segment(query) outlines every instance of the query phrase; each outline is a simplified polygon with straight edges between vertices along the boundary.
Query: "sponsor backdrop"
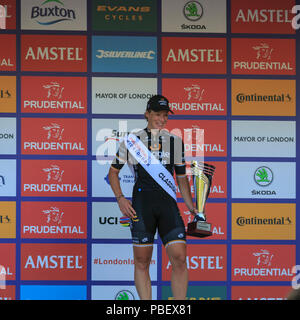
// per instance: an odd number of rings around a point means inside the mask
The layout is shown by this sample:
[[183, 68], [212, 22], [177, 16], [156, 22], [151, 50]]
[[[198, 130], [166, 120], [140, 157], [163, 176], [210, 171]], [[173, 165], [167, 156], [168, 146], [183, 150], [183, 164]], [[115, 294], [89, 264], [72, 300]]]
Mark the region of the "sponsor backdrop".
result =
[[[207, 216], [213, 227], [213, 236], [202, 240], [188, 237], [187, 262], [190, 280], [187, 298], [192, 300], [249, 299], [285, 299], [300, 261], [300, 227], [296, 212], [297, 200], [296, 180], [298, 176], [297, 115], [300, 68], [298, 60], [300, 44], [299, 34], [292, 26], [293, 17], [298, 24], [298, 18], [292, 9], [299, 1], [291, 0], [76, 0], [0, 0], [5, 10], [6, 28], [0, 30], [0, 277], [6, 281], [0, 284], [0, 299], [98, 299], [121, 300], [138, 299], [133, 276], [133, 256], [128, 223], [121, 214], [109, 185], [108, 170], [120, 140], [125, 133], [146, 127], [143, 115], [146, 102], [153, 94], [162, 93], [168, 97], [174, 114], [169, 117], [168, 129], [183, 136], [187, 158], [203, 154], [206, 161], [217, 167], [206, 208]], [[153, 299], [172, 299], [170, 284], [171, 265], [160, 239], [156, 236], [150, 268], [152, 283]], [[130, 198], [134, 179], [131, 171], [126, 165], [120, 174], [120, 182], [126, 196]], [[186, 224], [193, 220], [178, 192], [180, 211]], [[193, 128], [204, 129], [204, 141], [198, 142], [191, 132]]]

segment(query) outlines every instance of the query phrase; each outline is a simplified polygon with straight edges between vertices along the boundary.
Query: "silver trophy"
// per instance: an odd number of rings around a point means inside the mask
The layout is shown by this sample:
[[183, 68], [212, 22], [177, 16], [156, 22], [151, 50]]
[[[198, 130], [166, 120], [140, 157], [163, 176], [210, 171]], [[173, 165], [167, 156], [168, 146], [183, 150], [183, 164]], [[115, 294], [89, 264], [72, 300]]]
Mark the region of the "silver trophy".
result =
[[212, 177], [215, 171], [215, 166], [193, 160], [191, 166], [193, 178], [194, 188], [196, 207], [198, 212], [193, 221], [187, 225], [187, 234], [191, 236], [200, 237], [206, 237], [212, 235], [211, 224], [206, 221], [205, 208], [206, 201], [209, 195], [212, 181]]

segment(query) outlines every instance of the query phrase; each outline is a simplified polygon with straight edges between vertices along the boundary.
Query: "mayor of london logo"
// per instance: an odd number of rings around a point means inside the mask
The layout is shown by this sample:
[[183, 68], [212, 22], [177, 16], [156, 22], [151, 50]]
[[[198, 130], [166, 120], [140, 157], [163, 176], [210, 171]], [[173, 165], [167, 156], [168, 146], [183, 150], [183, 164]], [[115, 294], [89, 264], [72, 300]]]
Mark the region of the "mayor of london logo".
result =
[[203, 15], [203, 8], [201, 4], [197, 1], [190, 1], [186, 3], [183, 9], [183, 13], [186, 18], [191, 21], [196, 21], [200, 19]]
[[262, 187], [268, 186], [272, 183], [273, 179], [273, 173], [271, 169], [265, 166], [264, 166], [257, 168], [254, 174], [254, 179], [257, 184]]

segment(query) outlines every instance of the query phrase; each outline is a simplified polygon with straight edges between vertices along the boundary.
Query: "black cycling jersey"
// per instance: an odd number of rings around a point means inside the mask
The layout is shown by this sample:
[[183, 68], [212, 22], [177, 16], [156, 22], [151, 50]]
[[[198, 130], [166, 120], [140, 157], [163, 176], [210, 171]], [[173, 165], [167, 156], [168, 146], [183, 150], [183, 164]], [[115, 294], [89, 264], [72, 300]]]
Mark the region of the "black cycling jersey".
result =
[[[165, 130], [160, 131], [157, 135], [152, 134], [147, 128], [136, 133], [135, 134], [162, 164], [173, 176], [174, 170], [177, 175], [185, 175], [186, 169], [184, 155], [184, 146], [182, 140], [177, 136], [171, 134]], [[124, 142], [122, 142], [114, 160], [113, 159], [112, 167], [119, 170], [123, 167], [126, 162], [129, 164], [133, 165], [136, 183], [143, 185], [144, 190], [158, 189], [160, 187], [141, 165], [136, 162], [125, 146]]]
[[[113, 168], [120, 170], [124, 165], [127, 162], [133, 166], [135, 174], [135, 184], [133, 189], [132, 204], [138, 217], [131, 222], [131, 229], [133, 244], [143, 246], [153, 244], [155, 234], [157, 229], [164, 245], [168, 245], [172, 242], [185, 241], [186, 236], [185, 231], [185, 227], [177, 205], [173, 198], [169, 196], [165, 190], [154, 180], [140, 164], [136, 162], [125, 146], [124, 142], [122, 142], [114, 160], [112, 164]], [[148, 147], [153, 154], [172, 175], [175, 172], [177, 176], [185, 175], [186, 169], [184, 155], [184, 146], [182, 140], [178, 137], [171, 134], [164, 130], [160, 131], [157, 135], [152, 134], [147, 128], [134, 134]]]

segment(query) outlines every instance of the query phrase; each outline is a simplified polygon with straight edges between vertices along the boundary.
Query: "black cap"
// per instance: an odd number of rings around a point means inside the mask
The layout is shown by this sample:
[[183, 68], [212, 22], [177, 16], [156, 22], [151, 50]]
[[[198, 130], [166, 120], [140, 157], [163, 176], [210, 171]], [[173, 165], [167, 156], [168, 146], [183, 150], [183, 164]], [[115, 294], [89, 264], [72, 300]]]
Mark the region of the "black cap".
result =
[[173, 115], [174, 113], [169, 107], [169, 102], [167, 98], [161, 95], [155, 95], [151, 97], [148, 102], [147, 105], [146, 111], [152, 110], [157, 112], [160, 111], [165, 110], [171, 112]]

